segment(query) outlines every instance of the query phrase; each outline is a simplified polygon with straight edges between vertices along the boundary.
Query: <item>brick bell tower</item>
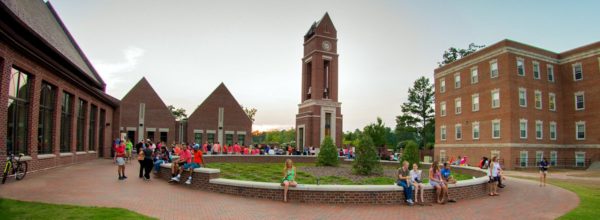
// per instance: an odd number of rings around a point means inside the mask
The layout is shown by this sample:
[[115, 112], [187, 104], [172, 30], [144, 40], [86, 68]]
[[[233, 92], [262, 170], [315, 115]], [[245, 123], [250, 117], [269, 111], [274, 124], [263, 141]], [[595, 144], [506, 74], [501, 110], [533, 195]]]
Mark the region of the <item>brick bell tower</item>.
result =
[[337, 42], [337, 32], [327, 12], [320, 21], [314, 22], [304, 37], [304, 54], [302, 58], [302, 68], [301, 101], [299, 105], [299, 111], [296, 117], [296, 143], [302, 151], [304, 147], [314, 146], [318, 148], [326, 136], [331, 136], [336, 146], [341, 146], [342, 142], [342, 123], [341, 104], [338, 100], [338, 65]]

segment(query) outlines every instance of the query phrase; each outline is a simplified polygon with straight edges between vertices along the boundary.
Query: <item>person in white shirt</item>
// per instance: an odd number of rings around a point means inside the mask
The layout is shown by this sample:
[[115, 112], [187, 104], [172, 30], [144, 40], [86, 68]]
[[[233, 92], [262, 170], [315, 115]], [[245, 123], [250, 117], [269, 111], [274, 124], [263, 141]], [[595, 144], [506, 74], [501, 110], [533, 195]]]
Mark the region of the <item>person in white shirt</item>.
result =
[[[422, 172], [423, 171], [418, 169], [418, 165], [419, 164], [415, 163], [413, 165], [413, 169], [410, 171], [411, 181], [415, 189], [414, 198], [415, 203], [421, 206], [425, 205], [424, 198], [424, 187], [422, 183], [422, 176], [421, 178]], [[420, 194], [421, 202], [419, 202], [418, 197], [419, 193]], [[426, 205], [430, 205], [432, 204], [428, 204]]]

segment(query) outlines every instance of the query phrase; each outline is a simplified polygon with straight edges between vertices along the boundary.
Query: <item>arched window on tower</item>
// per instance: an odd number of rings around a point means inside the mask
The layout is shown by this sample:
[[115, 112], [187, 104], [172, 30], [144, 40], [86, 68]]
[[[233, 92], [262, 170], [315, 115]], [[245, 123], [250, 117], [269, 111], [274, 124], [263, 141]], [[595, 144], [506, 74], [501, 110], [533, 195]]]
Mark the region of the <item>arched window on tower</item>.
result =
[[324, 87], [323, 98], [325, 99], [329, 99], [330, 92], [329, 92], [330, 74], [329, 69], [330, 71], [330, 62], [329, 60], [325, 60], [324, 63], [324, 75], [325, 73], [324, 80], [324, 84], [323, 89]]

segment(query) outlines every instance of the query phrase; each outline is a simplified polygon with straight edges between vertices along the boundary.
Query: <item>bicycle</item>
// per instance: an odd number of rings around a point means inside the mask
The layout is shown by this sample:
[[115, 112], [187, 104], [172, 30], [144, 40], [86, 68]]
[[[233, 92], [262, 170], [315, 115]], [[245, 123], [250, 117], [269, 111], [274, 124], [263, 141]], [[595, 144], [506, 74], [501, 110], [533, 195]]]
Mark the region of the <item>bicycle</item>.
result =
[[[25, 176], [27, 172], [28, 168], [28, 165], [26, 161], [21, 161], [21, 158], [25, 155], [21, 152], [16, 160], [15, 159], [15, 155], [11, 153], [8, 158], [5, 167], [3, 174], [2, 180], [2, 184], [4, 184], [9, 175], [10, 175], [14, 174], [17, 181], [18, 180], [22, 180]], [[16, 162], [16, 166], [14, 165]]]

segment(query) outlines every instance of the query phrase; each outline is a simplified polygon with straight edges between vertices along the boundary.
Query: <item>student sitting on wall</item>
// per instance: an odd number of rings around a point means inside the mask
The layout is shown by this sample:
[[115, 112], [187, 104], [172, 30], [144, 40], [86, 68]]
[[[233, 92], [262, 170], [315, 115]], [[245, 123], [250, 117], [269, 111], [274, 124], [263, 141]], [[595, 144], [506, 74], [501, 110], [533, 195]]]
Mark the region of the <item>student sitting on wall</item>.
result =
[[[192, 160], [191, 151], [190, 152], [191, 147], [187, 145], [187, 149], [182, 151], [179, 156], [178, 160], [173, 163], [172, 164], [172, 177], [170, 182], [179, 182], [180, 180], [180, 174], [184, 171], [179, 169], [181, 167], [186, 167], [186, 164], [191, 164]], [[192, 165], [187, 165], [188, 167]], [[178, 173], [176, 172], [179, 171]]]

